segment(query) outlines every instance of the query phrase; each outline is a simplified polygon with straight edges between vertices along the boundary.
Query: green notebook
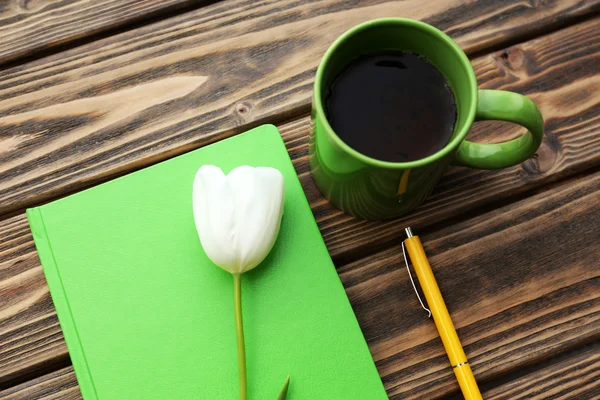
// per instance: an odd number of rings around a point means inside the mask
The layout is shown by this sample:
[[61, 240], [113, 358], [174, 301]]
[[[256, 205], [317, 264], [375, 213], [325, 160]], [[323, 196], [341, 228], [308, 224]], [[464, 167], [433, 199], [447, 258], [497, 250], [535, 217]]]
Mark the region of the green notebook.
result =
[[280, 135], [274, 126], [262, 126], [253, 130], [40, 207], [29, 209], [27, 214], [84, 400], [135, 399], [221, 399], [232, 400], [238, 397], [236, 342], [233, 311], [233, 284], [231, 275], [211, 263], [204, 253], [197, 235], [192, 212], [192, 183], [197, 169], [204, 164], [215, 164], [227, 172], [239, 165], [270, 166], [279, 169], [285, 177], [286, 193], [284, 215], [278, 240], [264, 263], [243, 276], [243, 300], [248, 370], [249, 400], [275, 400], [288, 372], [292, 376], [288, 400], [355, 400], [388, 399], [352, 309], [323, 241]]

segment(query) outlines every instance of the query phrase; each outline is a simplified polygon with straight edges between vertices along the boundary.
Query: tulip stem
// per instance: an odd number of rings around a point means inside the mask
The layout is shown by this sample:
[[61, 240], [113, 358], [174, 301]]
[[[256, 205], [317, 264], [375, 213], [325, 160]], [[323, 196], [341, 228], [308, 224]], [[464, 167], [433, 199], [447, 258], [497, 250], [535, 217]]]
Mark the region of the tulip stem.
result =
[[241, 283], [242, 274], [233, 274], [234, 286], [234, 306], [236, 330], [238, 362], [239, 380], [239, 386], [240, 400], [247, 400], [247, 386], [246, 363], [245, 348], [243, 324], [242, 314], [241, 293]]

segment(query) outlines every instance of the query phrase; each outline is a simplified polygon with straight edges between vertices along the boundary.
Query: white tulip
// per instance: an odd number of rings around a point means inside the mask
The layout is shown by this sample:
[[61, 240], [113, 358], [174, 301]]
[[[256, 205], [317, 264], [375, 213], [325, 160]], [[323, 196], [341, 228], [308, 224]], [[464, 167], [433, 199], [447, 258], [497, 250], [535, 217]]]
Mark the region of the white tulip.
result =
[[278, 235], [283, 212], [284, 196], [284, 178], [280, 171], [275, 168], [242, 166], [235, 168], [226, 176], [218, 166], [204, 165], [198, 171], [193, 182], [193, 211], [196, 226], [202, 246], [213, 263], [232, 274], [240, 274], [252, 269], [261, 263], [270, 251]]
[[[241, 400], [247, 400], [247, 387], [245, 345], [242, 317], [242, 274], [260, 264], [271, 250], [279, 232], [283, 212], [284, 196], [284, 178], [280, 171], [273, 168], [243, 166], [235, 168], [226, 176], [218, 166], [206, 165], [200, 168], [196, 174], [193, 185], [193, 211], [196, 226], [201, 243], [207, 255], [213, 263], [232, 274], [234, 286], [234, 309], [238, 358], [239, 392]], [[289, 374], [277, 399], [285, 399], [290, 379]]]

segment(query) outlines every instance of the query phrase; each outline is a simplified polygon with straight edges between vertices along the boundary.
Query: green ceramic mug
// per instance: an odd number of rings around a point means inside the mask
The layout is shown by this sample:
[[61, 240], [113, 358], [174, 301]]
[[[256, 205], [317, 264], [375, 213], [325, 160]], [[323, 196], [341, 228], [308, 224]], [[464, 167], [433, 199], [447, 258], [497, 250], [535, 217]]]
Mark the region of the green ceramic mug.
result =
[[[389, 18], [370, 21], [352, 28], [335, 41], [325, 54], [318, 68], [315, 82], [311, 118], [310, 161], [313, 177], [319, 189], [332, 204], [348, 213], [364, 219], [385, 219], [399, 216], [417, 207], [429, 194], [447, 166], [451, 164], [483, 169], [500, 169], [520, 163], [534, 154], [543, 139], [543, 119], [535, 103], [522, 95], [506, 91], [478, 90], [474, 71], [467, 57], [459, 46], [444, 33], [425, 23], [408, 19]], [[429, 60], [447, 79], [455, 96], [457, 108], [457, 118], [453, 134], [446, 146], [437, 152], [419, 160], [408, 162], [388, 162], [369, 157], [348, 146], [332, 129], [326, 118], [323, 106], [323, 97], [335, 78], [345, 66], [359, 55], [386, 50], [400, 50], [420, 54]], [[518, 138], [500, 144], [478, 144], [464, 140], [475, 120], [496, 120], [509, 121], [524, 126], [528, 131]]]

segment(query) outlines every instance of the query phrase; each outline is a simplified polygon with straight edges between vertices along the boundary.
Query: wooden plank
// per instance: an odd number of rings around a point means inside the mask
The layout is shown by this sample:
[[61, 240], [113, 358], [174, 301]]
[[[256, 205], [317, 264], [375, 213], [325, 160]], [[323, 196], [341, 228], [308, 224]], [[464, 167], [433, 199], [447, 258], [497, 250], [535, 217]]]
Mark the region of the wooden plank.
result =
[[0, 5], [0, 26], [2, 26], [2, 35], [0, 39], [0, 64], [28, 56], [34, 53], [50, 49], [59, 45], [63, 46], [86, 37], [123, 27], [127, 25], [156, 17], [161, 14], [172, 13], [177, 10], [194, 5], [201, 5], [202, 1], [186, 0], [104, 0], [98, 1], [86, 0], [33, 1], [9, 0]]
[[449, 33], [469, 52], [517, 40], [545, 29], [563, 25], [600, 10], [600, 0], [523, 3], [517, 0], [504, 2], [447, 0], [437, 2], [435, 7], [421, 0], [386, 2], [371, 0], [357, 4], [338, 0], [320, 0], [307, 5], [293, 0], [276, 2], [226, 1], [153, 24], [0, 72], [0, 213], [9, 213], [81, 189], [242, 131], [264, 122], [276, 122], [308, 110], [315, 68], [326, 48], [345, 30], [363, 21], [383, 16], [402, 16], [428, 21]]
[[[475, 373], [483, 388], [490, 379], [558, 355], [564, 350], [600, 340], [600, 269], [596, 268], [600, 249], [600, 231], [595, 218], [600, 211], [600, 171], [591, 175], [565, 183], [549, 191], [422, 236], [431, 264]], [[401, 249], [397, 246], [339, 268], [339, 273], [391, 399], [436, 398], [457, 393], [458, 387], [433, 323], [419, 306], [403, 264]], [[67, 369], [9, 389], [7, 393], [60, 393], [62, 385], [71, 393], [75, 380], [71, 370]], [[527, 386], [527, 394], [546, 390], [556, 378], [556, 370], [546, 368], [535, 374], [535, 379], [516, 379], [515, 387]], [[597, 374], [596, 369], [571, 375], [579, 377], [576, 391], [564, 393], [565, 398], [581, 398], [581, 394], [596, 391], [599, 386], [590, 371]], [[490, 388], [490, 397], [501, 395]]]
[[[594, 77], [588, 73], [598, 66], [599, 46], [598, 33], [592, 21], [554, 34], [475, 61], [480, 78], [487, 85], [506, 86], [514, 90], [524, 89], [536, 94], [548, 120], [546, 142], [536, 161], [521, 167], [492, 172], [457, 169], [451, 171], [429, 203], [403, 220], [375, 223], [352, 219], [333, 209], [317, 192], [308, 173], [307, 159], [308, 119], [301, 119], [280, 127], [325, 239], [339, 266], [347, 258], [354, 257], [353, 246], [357, 246], [363, 250], [380, 246], [377, 241], [397, 241], [403, 226], [410, 223], [417, 229], [483, 203], [478, 199], [483, 198], [485, 202], [538, 188], [554, 180], [598, 164], [598, 142], [595, 138], [599, 123], [597, 94], [598, 86], [589, 85], [584, 92], [590, 95], [578, 101], [578, 108], [563, 109], [559, 107], [562, 101], [581, 95], [581, 82], [593, 82]], [[0, 253], [0, 264], [4, 273], [0, 280], [0, 287], [5, 286], [23, 295], [22, 301], [0, 295], [0, 381], [9, 381], [27, 371], [39, 369], [49, 362], [60, 363], [68, 356], [47, 290], [24, 214], [0, 222], [0, 237], [12, 239], [18, 246], [7, 242]], [[537, 55], [521, 59], [522, 67], [510, 69], [506, 63], [510, 60], [514, 64], [520, 54]], [[478, 138], [501, 133], [489, 128], [477, 132]], [[28, 274], [31, 283], [23, 284], [22, 272]], [[557, 66], [550, 72], [545, 72], [550, 63]]]
[[30, 375], [32, 371], [47, 369], [57, 364], [64, 363], [68, 357], [63, 337], [43, 274], [26, 218], [24, 215], [0, 221], [1, 238], [0, 246], [0, 386], [20, 377]]
[[576, 350], [574, 354], [563, 357], [541, 368], [535, 368], [530, 372], [484, 392], [484, 398], [490, 400], [498, 400], [502, 399], [513, 400], [538, 398], [553, 399], [595, 399], [600, 398], [600, 341]]
[[25, 400], [81, 400], [82, 398], [77, 382], [73, 368], [69, 366], [16, 386], [10, 388], [0, 392], [0, 398], [4, 400]]

